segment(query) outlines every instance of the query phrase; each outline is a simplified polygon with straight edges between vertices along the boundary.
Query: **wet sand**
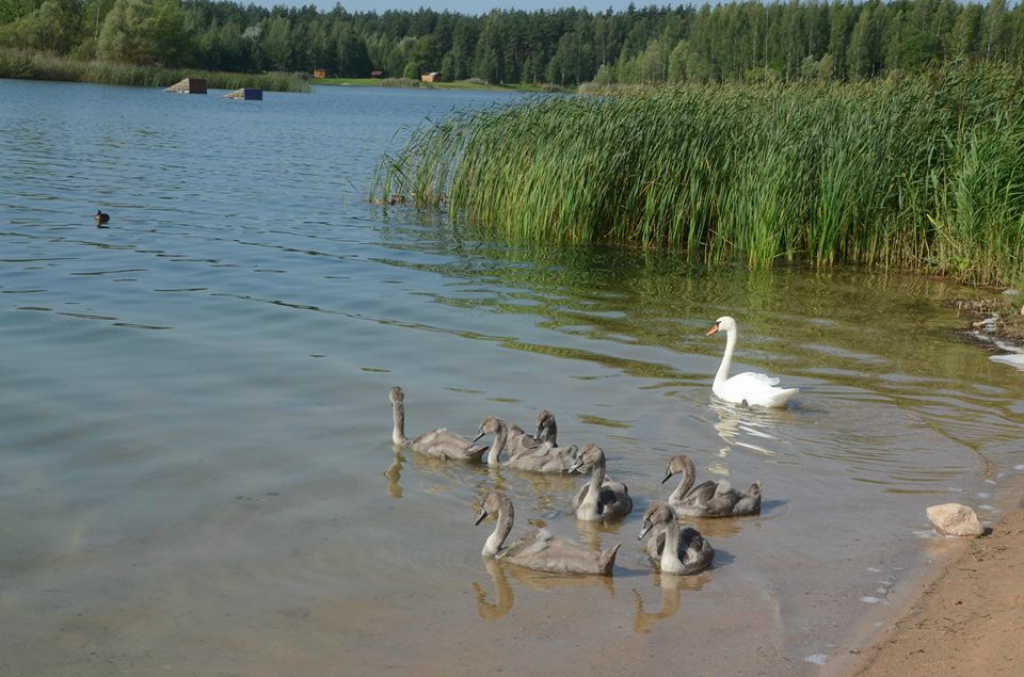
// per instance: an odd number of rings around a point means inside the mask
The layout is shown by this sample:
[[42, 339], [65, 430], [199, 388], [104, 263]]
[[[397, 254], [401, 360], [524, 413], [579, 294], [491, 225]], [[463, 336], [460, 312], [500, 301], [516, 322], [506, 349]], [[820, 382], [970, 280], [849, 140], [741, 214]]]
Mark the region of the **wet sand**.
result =
[[965, 675], [984, 675], [988, 677], [1017, 677], [1024, 668], [1024, 645], [1020, 638], [1024, 625], [1024, 481], [1018, 477], [1011, 481], [1012, 495], [1017, 497], [989, 535], [974, 539], [960, 539], [948, 556], [941, 557], [932, 575], [921, 583], [920, 593], [898, 614], [898, 620], [882, 629], [867, 649], [852, 647], [848, 656], [836, 662], [834, 674], [849, 677], [880, 677], [894, 675], [905, 677], [961, 677]]

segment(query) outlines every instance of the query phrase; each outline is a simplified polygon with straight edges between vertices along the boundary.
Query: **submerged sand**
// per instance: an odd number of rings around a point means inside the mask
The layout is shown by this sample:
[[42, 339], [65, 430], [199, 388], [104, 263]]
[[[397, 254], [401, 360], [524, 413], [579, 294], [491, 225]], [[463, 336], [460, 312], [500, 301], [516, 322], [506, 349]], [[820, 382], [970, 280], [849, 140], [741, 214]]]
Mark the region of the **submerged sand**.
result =
[[961, 677], [972, 675], [991, 677], [1018, 677], [1024, 670], [1024, 510], [1024, 481], [1017, 477], [1013, 491], [1020, 498], [988, 535], [963, 541], [957, 552], [939, 563], [935, 577], [925, 585], [919, 597], [910, 604], [899, 620], [881, 631], [870, 648], [862, 651], [854, 647], [840, 674], [856, 677]]
[[[1024, 479], [1017, 477], [1008, 488], [1011, 496], [1019, 497], [986, 536], [963, 540], [957, 551], [942, 559], [930, 576], [923, 582], [921, 591], [894, 622], [881, 630], [867, 649], [852, 647], [848, 656], [835, 662], [836, 674], [852, 677], [961, 677], [969, 675], [983, 675], [987, 677], [1016, 677], [1024, 671], [1024, 493]], [[1003, 298], [965, 302], [960, 309], [968, 323], [963, 332], [971, 338], [977, 338], [979, 329], [1005, 344], [1024, 349], [1024, 309], [1016, 311], [1016, 299]], [[985, 343], [986, 347], [994, 350], [995, 343]]]

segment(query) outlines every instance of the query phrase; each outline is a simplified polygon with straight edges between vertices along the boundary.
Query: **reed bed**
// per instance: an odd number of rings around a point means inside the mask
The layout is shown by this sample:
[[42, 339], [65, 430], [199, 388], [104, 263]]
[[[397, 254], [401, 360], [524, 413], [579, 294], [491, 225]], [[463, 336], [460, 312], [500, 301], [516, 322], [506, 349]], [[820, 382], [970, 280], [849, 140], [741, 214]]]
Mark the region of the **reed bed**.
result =
[[310, 92], [311, 88], [307, 77], [302, 74], [274, 72], [250, 74], [175, 68], [148, 67], [97, 61], [80, 61], [56, 55], [24, 50], [0, 48], [0, 78], [46, 80], [144, 87], [167, 87], [187, 77], [206, 78], [209, 87], [216, 89], [260, 88], [269, 91], [292, 92]]
[[515, 241], [563, 243], [616, 242], [680, 252], [691, 262], [716, 263], [738, 259], [759, 270], [783, 262], [809, 262], [815, 265], [852, 264], [929, 270], [982, 284], [1024, 283], [1024, 80], [1020, 69], [956, 65], [930, 75], [870, 82], [691, 86], [627, 91], [612, 97], [533, 97], [522, 105], [454, 114], [418, 129], [405, 147], [381, 160], [372, 189], [375, 200], [400, 194], [419, 207], [438, 206], [481, 229]]

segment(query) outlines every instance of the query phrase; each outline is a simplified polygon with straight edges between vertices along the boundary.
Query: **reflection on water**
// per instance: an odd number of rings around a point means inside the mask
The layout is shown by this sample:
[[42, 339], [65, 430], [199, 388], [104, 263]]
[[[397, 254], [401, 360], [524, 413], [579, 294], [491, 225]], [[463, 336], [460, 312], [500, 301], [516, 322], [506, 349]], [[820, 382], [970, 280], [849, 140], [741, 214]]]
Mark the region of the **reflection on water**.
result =
[[383, 474], [387, 481], [387, 492], [390, 497], [394, 499], [401, 499], [403, 492], [400, 482], [401, 480], [401, 472], [404, 460], [401, 452], [396, 450], [394, 461]]
[[679, 611], [684, 592], [696, 592], [701, 590], [710, 580], [711, 573], [706, 571], [694, 576], [679, 576], [657, 572], [652, 575], [654, 588], [660, 593], [660, 611], [646, 611], [643, 595], [636, 589], [632, 590], [635, 602], [634, 633], [651, 633], [655, 624], [661, 621], [675, 617]]
[[727, 457], [730, 449], [735, 445], [753, 453], [771, 457], [780, 454], [773, 446], [780, 444], [777, 431], [787, 423], [792, 423], [795, 419], [794, 409], [800, 405], [795, 403], [786, 408], [754, 408], [735, 405], [719, 401], [715, 397], [709, 406], [719, 418], [713, 425], [725, 444], [718, 452], [723, 457]]
[[[570, 594], [581, 589], [603, 589], [610, 597], [615, 595], [615, 584], [613, 576], [593, 575], [558, 575], [535, 571], [515, 565], [497, 561], [493, 558], [483, 557], [482, 562], [491, 580], [494, 602], [487, 601], [492, 595], [479, 583], [474, 581], [472, 585], [477, 601], [479, 615], [486, 620], [497, 620], [510, 612], [515, 602], [515, 586], [525, 587], [534, 592], [547, 593], [554, 591]], [[509, 580], [510, 575], [514, 582]]]
[[[0, 510], [5, 545], [0, 555], [0, 671], [4, 674], [265, 674], [324, 675], [343, 663], [352, 675], [464, 672], [534, 674], [541, 655], [549, 671], [632, 673], [676, 669], [678, 652], [736, 674], [813, 675], [802, 657], [840, 651], [881, 571], [901, 579], [929, 554], [915, 532], [928, 528], [924, 506], [950, 500], [975, 504], [986, 524], [999, 517], [999, 482], [1020, 471], [1020, 373], [955, 340], [949, 299], [974, 293], [940, 280], [853, 271], [701, 269], [679, 257], [623, 248], [519, 246], [480, 240], [464, 225], [430, 213], [368, 205], [363, 190], [381, 153], [424, 119], [458, 107], [504, 104], [510, 95], [333, 88], [306, 95], [268, 95], [259, 106], [141, 89], [0, 81], [0, 186], [0, 351], [8, 357], [0, 371]], [[598, 444], [606, 451], [609, 476], [628, 484], [635, 511], [620, 522], [589, 524], [574, 519], [571, 500], [587, 475], [552, 476], [432, 459], [392, 448], [389, 390], [396, 380], [406, 386], [414, 429], [445, 426], [470, 437], [485, 416], [531, 422], [542, 407], [557, 414], [561, 443]], [[643, 508], [672, 489], [661, 483], [668, 458], [688, 454], [703, 476], [765, 484], [761, 516], [691, 521], [717, 548], [716, 567], [691, 582], [656, 575], [635, 538]], [[522, 520], [596, 548], [622, 541], [613, 577], [558, 578], [479, 560], [485, 533], [471, 523], [481, 495], [493, 487], [509, 493]], [[703, 335], [712, 320], [728, 313], [745, 327], [735, 366], [772, 372], [802, 390], [795, 405], [778, 412], [730, 407], [709, 393], [723, 346]], [[110, 229], [97, 230], [91, 217], [98, 207], [113, 214]]]
[[477, 597], [478, 613], [486, 620], [495, 620], [507, 614], [511, 609], [514, 603], [514, 592], [505, 575], [503, 566], [492, 558], [482, 557], [483, 563], [493, 583], [495, 602], [491, 603], [487, 602], [487, 592], [474, 580], [473, 587]]
[[549, 516], [558, 516], [565, 507], [567, 496], [571, 496], [578, 481], [579, 475], [566, 473], [539, 473], [498, 466], [486, 466], [481, 469], [477, 487], [481, 498], [489, 489], [493, 488], [503, 491], [514, 490], [522, 494], [520, 500], [534, 511]]

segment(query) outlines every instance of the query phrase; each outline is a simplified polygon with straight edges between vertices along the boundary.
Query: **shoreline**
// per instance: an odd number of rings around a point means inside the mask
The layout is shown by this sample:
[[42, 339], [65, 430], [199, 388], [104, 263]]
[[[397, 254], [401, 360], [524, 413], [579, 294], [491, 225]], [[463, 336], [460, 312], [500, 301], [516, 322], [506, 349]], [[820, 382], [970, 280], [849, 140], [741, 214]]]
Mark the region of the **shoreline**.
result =
[[986, 525], [991, 530], [982, 537], [938, 539], [937, 553], [928, 557], [927, 570], [911, 581], [902, 595], [898, 607], [887, 615], [887, 620], [872, 623], [871, 617], [846, 647], [838, 647], [834, 657], [819, 675], [833, 677], [962, 677], [966, 675], [983, 675], [987, 677], [1017, 677], [1024, 665], [1024, 643], [1019, 640], [1024, 624], [1024, 474], [1007, 477], [1000, 503], [1003, 511], [997, 524]]
[[[982, 674], [986, 677], [1017, 677], [1024, 666], [1024, 643], [1020, 642], [1020, 633], [1024, 626], [1024, 474], [1010, 475], [998, 490], [999, 522], [987, 525], [986, 535], [975, 538], [938, 538], [921, 571], [909, 579], [896, 607], [878, 621], [878, 614], [867, 615], [847, 646], [839, 648], [818, 677], [959, 677]], [[991, 354], [1024, 352], [1024, 312], [1017, 293], [986, 298], [956, 301], [958, 314], [966, 323], [957, 332], [962, 338]]]

